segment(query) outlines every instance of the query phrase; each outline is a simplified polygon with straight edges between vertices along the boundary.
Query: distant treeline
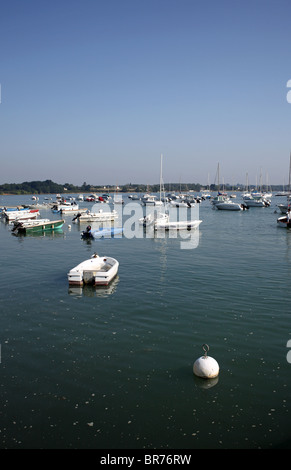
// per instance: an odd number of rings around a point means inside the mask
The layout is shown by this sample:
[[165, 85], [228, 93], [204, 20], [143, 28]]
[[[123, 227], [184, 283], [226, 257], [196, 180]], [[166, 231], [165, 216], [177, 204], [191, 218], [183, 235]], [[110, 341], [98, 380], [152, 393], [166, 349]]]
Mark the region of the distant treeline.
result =
[[[7, 183], [0, 185], [0, 194], [52, 194], [73, 193], [116, 192], [116, 186], [114, 185], [94, 186], [85, 182], [81, 186], [77, 186], [67, 183], [61, 185], [50, 180], [44, 181], [35, 181], [19, 183]], [[165, 192], [184, 192], [191, 191], [198, 192], [202, 189], [208, 189], [212, 191], [218, 191], [218, 185], [213, 184], [208, 188], [198, 183], [190, 183], [186, 184], [177, 183], [165, 184]], [[128, 183], [117, 188], [119, 192], [134, 192], [138, 193], [147, 192], [159, 192], [160, 188], [160, 184], [149, 185]], [[245, 190], [244, 185], [231, 186], [227, 184], [223, 186], [226, 191]], [[273, 191], [279, 191], [283, 189], [282, 185], [271, 186]], [[249, 189], [254, 188], [251, 185]]]

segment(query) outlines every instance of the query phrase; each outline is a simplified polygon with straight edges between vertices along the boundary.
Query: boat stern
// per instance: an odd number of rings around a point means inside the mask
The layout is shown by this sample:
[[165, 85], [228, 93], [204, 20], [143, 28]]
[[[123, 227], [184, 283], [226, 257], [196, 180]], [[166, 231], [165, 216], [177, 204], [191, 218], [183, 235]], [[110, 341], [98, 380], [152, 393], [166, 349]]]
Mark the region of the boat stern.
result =
[[73, 269], [69, 271], [68, 275], [68, 279], [69, 285], [73, 285], [82, 286], [83, 284], [83, 272], [81, 272], [75, 269]]

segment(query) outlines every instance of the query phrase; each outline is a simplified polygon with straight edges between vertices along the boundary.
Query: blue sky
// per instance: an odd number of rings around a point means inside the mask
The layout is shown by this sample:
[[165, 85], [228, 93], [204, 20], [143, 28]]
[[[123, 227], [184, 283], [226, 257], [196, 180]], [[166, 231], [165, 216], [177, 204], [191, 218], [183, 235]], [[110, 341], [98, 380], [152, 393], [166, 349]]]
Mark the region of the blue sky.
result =
[[159, 183], [160, 153], [164, 155], [163, 178], [165, 183], [186, 182], [214, 183], [219, 161], [221, 181], [230, 183], [245, 182], [248, 172], [249, 182], [254, 184], [260, 177], [271, 184], [287, 184], [291, 146], [291, 104], [287, 100], [287, 83], [291, 78], [291, 0], [77, 0], [2, 0], [0, 15], [0, 82], [1, 86], [0, 127], [1, 162], [0, 183], [51, 179], [58, 183], [94, 184]]

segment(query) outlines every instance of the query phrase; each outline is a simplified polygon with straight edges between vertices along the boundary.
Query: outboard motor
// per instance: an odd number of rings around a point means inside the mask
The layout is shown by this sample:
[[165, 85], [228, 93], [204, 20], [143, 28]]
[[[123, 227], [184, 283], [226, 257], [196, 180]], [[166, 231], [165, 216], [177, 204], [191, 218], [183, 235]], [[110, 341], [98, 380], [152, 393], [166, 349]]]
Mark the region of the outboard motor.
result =
[[19, 228], [23, 226], [24, 225], [20, 222], [17, 223], [19, 224], [16, 224], [12, 230], [12, 232], [14, 232], [18, 230]]
[[82, 232], [81, 237], [85, 239], [93, 238], [93, 236], [91, 230], [91, 226], [89, 226], [91, 225], [87, 226], [86, 230]]
[[71, 220], [74, 221], [80, 217], [81, 215], [81, 213], [79, 213]]

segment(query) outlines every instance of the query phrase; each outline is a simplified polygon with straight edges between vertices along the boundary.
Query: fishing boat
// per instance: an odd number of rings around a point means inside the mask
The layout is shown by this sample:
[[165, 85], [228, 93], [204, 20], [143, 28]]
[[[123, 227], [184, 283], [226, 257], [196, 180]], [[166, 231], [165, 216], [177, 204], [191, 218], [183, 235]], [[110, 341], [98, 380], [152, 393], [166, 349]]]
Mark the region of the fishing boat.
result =
[[28, 219], [26, 220], [21, 220], [23, 221], [15, 220], [13, 222], [13, 226], [12, 231], [13, 233], [16, 229], [16, 227], [28, 227], [33, 225], [38, 224], [49, 222], [49, 219]]
[[88, 210], [82, 213], [78, 212], [76, 216], [71, 220], [74, 222], [100, 222], [113, 221], [118, 218], [118, 214], [116, 210], [104, 212], [101, 208], [98, 212], [92, 212]]
[[5, 210], [3, 214], [7, 222], [12, 222], [16, 220], [21, 221], [19, 220], [24, 220], [37, 218], [40, 214], [38, 209], [26, 209], [26, 210], [6, 211]]
[[47, 231], [51, 231], [58, 230], [62, 228], [65, 220], [52, 220], [46, 219], [30, 220], [32, 219], [25, 221], [14, 221], [14, 227], [12, 230], [13, 233], [21, 234], [38, 233]]
[[115, 259], [111, 257], [99, 257], [95, 252], [91, 258], [82, 262], [70, 270], [68, 274], [68, 280], [70, 285], [77, 285], [81, 286], [85, 284], [92, 284], [96, 286], [101, 285], [105, 286], [109, 284], [114, 278], [118, 274], [119, 262]]

